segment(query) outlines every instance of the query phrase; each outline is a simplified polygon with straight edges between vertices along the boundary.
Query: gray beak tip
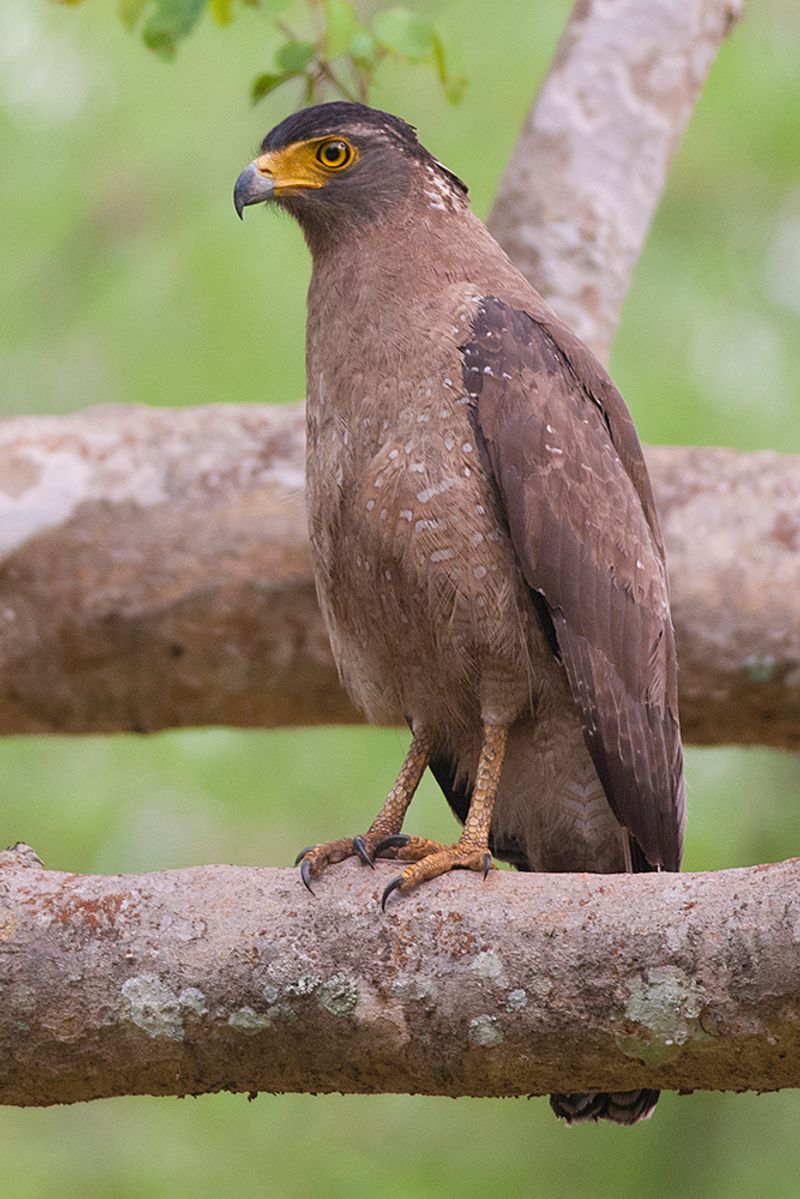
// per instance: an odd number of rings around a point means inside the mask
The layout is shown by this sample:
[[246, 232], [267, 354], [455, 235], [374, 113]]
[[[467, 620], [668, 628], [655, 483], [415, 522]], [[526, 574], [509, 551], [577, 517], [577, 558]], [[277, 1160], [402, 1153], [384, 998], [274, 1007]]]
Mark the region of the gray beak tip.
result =
[[250, 163], [241, 173], [236, 182], [234, 190], [234, 207], [239, 218], [243, 220], [243, 210], [247, 206], [271, 199], [274, 193], [274, 182], [272, 178], [261, 173], [254, 163]]

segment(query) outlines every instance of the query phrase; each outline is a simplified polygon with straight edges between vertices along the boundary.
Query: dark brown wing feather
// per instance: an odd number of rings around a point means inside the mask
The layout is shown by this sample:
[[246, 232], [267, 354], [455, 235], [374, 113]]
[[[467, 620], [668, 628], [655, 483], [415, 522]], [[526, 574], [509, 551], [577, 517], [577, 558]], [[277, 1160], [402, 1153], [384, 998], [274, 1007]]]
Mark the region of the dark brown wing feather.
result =
[[511, 537], [527, 584], [545, 600], [560, 654], [581, 717], [588, 747], [614, 813], [630, 832], [650, 866], [674, 870], [680, 865], [684, 811], [682, 754], [678, 721], [676, 661], [661, 535], [641, 447], [623, 399], [590, 351], [546, 313], [538, 319], [490, 296], [480, 302], [469, 343], [462, 348], [468, 393], [476, 400], [476, 420], [508, 520]]

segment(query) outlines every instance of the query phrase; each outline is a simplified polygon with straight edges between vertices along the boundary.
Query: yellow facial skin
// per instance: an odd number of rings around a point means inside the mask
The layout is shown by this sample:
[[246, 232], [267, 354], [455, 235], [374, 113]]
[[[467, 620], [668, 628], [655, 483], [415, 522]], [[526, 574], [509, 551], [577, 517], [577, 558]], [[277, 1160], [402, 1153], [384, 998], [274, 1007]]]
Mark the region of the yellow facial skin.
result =
[[324, 187], [331, 176], [347, 169], [359, 159], [359, 151], [345, 138], [331, 135], [295, 143], [282, 149], [260, 155], [254, 162], [256, 169], [262, 174], [273, 179], [276, 195], [290, 194], [297, 190], [316, 189]]

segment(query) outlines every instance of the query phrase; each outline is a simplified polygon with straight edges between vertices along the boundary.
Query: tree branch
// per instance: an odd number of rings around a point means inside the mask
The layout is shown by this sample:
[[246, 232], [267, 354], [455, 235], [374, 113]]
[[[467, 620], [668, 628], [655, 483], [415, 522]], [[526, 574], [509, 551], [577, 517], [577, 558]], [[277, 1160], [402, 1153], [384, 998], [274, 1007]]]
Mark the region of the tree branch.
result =
[[584, 0], [576, 4], [551, 68], [509, 162], [489, 223], [492, 232], [527, 278], [546, 296], [558, 313], [602, 359], [606, 359], [629, 283], [665, 184], [670, 163], [719, 47], [741, 13], [742, 0]]
[[0, 856], [0, 962], [4, 977], [0, 1017], [0, 1103], [43, 1105], [120, 1094], [179, 1094], [223, 1090], [383, 1092], [496, 1096], [629, 1088], [765, 1090], [800, 1084], [800, 861], [710, 874], [611, 876], [491, 874], [486, 883], [464, 873], [437, 880], [380, 914], [379, 895], [397, 865], [382, 862], [374, 872], [352, 862], [332, 869], [310, 897], [293, 871], [214, 866], [134, 876], [74, 876], [45, 871], [24, 846]]
[[[360, 719], [340, 688], [314, 594], [303, 501], [303, 408], [229, 405], [189, 410], [106, 407], [67, 417], [17, 419], [0, 424], [0, 733], [138, 731], [217, 724], [247, 727], [350, 722]], [[687, 740], [703, 743], [753, 743], [800, 747], [800, 596], [796, 585], [800, 527], [800, 459], [774, 454], [663, 447], [647, 451], [666, 534], [681, 669], [681, 710]]]

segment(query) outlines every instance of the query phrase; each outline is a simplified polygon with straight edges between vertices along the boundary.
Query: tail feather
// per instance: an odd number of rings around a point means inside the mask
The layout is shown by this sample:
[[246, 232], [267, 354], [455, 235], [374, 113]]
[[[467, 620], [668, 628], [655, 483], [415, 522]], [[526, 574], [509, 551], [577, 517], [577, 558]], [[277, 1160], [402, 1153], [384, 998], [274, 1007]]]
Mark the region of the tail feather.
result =
[[[552, 1110], [569, 1124], [595, 1122], [602, 1119], [621, 1125], [630, 1125], [650, 1117], [659, 1098], [659, 1090], [641, 1089], [636, 1091], [612, 1093], [600, 1092], [551, 1094], [550, 1101]], [[430, 768], [456, 817], [464, 824], [472, 797], [472, 789], [465, 780], [458, 781], [457, 763], [447, 752], [438, 752], [430, 760]], [[508, 839], [500, 843], [490, 836], [490, 845], [493, 855], [511, 863], [517, 870], [526, 871], [531, 869], [522, 845]], [[651, 871], [655, 868], [649, 863], [637, 842], [630, 837], [630, 858], [633, 872]]]
[[659, 1098], [659, 1090], [641, 1089], [628, 1092], [607, 1093], [601, 1092], [554, 1094], [549, 1098], [554, 1113], [568, 1123], [593, 1122], [602, 1118], [621, 1125], [630, 1125], [650, 1117]]

